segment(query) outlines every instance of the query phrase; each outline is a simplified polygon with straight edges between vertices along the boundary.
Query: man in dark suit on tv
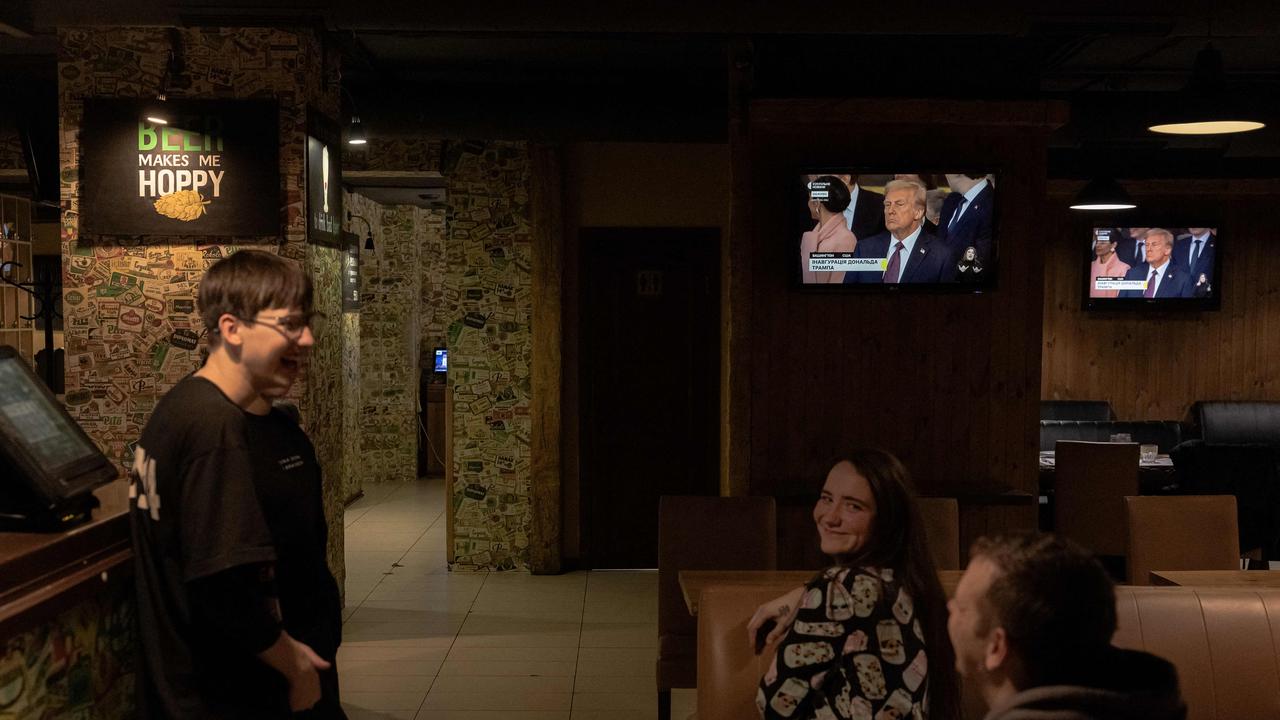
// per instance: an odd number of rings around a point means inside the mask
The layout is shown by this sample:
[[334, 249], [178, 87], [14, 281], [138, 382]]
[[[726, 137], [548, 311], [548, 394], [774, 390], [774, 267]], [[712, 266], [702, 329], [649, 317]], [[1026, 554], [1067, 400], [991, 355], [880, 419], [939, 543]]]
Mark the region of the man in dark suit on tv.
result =
[[952, 191], [944, 199], [939, 215], [939, 236], [958, 257], [969, 247], [975, 247], [977, 260], [984, 266], [992, 266], [992, 232], [993, 188], [986, 174], [946, 174], [947, 183]]
[[855, 174], [836, 175], [844, 181], [849, 190], [851, 199], [849, 206], [844, 211], [846, 226], [859, 241], [885, 231], [882, 195], [860, 187], [857, 181], [859, 176]]
[[1192, 297], [1194, 286], [1193, 278], [1184, 266], [1172, 262], [1174, 243], [1172, 233], [1167, 230], [1159, 228], [1151, 228], [1145, 233], [1146, 262], [1133, 266], [1125, 276], [1125, 280], [1148, 280], [1147, 290], [1121, 290], [1118, 298], [1181, 298]]
[[845, 284], [868, 284], [927, 283], [954, 282], [956, 273], [955, 255], [946, 245], [922, 227], [926, 206], [926, 189], [922, 183], [912, 180], [893, 180], [887, 184], [883, 209], [886, 231], [858, 241], [854, 254], [857, 258], [874, 258], [886, 261], [884, 271], [847, 271], [844, 280]]
[[1116, 254], [1122, 262], [1128, 264], [1131, 268], [1146, 262], [1145, 235], [1150, 228], [1140, 227], [1132, 227], [1128, 228], [1116, 228], [1123, 233], [1116, 245]]
[[1195, 290], [1193, 296], [1203, 296], [1208, 294], [1213, 281], [1216, 256], [1216, 228], [1187, 228], [1188, 234], [1178, 238], [1175, 244], [1173, 261], [1184, 266], [1189, 270]]

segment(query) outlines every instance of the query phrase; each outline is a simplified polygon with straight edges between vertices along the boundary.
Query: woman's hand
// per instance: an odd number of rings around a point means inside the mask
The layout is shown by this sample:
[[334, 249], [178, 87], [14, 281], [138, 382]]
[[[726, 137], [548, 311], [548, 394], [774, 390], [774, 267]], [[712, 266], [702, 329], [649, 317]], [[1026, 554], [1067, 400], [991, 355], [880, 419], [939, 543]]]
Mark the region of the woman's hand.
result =
[[[780, 597], [760, 605], [747, 624], [748, 643], [757, 647], [773, 645], [785, 635], [794, 621], [799, 608], [799, 604], [805, 589], [801, 586]], [[765, 637], [763, 643], [757, 646], [757, 634], [770, 620], [775, 624]]]

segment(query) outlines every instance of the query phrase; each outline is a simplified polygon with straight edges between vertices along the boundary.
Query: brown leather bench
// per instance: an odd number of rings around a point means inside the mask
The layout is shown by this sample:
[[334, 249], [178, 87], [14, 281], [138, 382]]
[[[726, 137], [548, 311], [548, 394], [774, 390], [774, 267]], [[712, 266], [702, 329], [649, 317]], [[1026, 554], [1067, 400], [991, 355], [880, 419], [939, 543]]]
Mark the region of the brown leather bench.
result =
[[[1239, 718], [1280, 718], [1280, 590], [1124, 586], [1117, 589], [1118, 629], [1113, 642], [1120, 647], [1146, 650], [1170, 660], [1177, 667], [1190, 720], [1223, 720]], [[755, 588], [712, 588], [704, 591], [699, 604], [697, 698], [698, 720], [743, 720], [757, 717], [754, 701], [756, 685], [770, 658], [755, 655], [746, 640], [746, 621], [757, 606], [791, 588], [779, 586]], [[982, 711], [967, 697], [965, 718], [979, 719]]]

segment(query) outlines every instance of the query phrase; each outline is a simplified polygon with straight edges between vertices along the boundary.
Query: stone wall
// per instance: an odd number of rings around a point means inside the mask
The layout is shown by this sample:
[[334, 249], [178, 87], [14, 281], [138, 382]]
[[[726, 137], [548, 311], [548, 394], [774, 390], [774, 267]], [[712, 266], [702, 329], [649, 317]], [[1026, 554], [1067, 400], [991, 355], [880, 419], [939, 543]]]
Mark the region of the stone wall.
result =
[[448, 184], [447, 246], [448, 266], [443, 294], [461, 298], [447, 331], [450, 360], [449, 382], [453, 392], [453, 487], [449, 489], [454, 515], [450, 552], [454, 569], [529, 569], [530, 480], [531, 250], [530, 190], [531, 182], [529, 147], [524, 143], [468, 141], [446, 144], [442, 169]]
[[[339, 250], [305, 244], [304, 157], [308, 105], [335, 118], [338, 110], [337, 53], [326, 53], [314, 32], [259, 28], [178, 29], [186, 72], [170, 84], [171, 97], [230, 98], [273, 98], [278, 102], [281, 193], [281, 233], [270, 237], [82, 236], [79, 232], [79, 132], [84, 99], [92, 97], [155, 97], [170, 49], [169, 28], [64, 28], [59, 31], [59, 103], [61, 139], [62, 217], [67, 363], [67, 403], [72, 414], [111, 458], [123, 461], [159, 397], [198, 365], [198, 351], [183, 342], [203, 332], [195, 307], [196, 288], [207, 266], [243, 246], [265, 249], [302, 263], [315, 280], [317, 309], [336, 319], [341, 317], [337, 286]], [[355, 325], [342, 321], [343, 333], [320, 333], [310, 365], [292, 392], [326, 473], [326, 512], [330, 526], [329, 563], [342, 582], [342, 473], [350, 470], [354, 437], [349, 431], [355, 406], [347, 406], [349, 374], [342, 373]]]

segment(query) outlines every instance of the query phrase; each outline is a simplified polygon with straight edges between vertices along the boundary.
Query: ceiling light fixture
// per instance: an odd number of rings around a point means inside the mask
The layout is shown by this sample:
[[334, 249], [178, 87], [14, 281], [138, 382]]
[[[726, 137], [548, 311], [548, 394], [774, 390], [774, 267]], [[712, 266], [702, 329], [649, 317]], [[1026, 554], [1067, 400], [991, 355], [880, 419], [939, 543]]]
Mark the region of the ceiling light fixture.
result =
[[353, 115], [351, 121], [348, 133], [348, 144], [353, 145], [365, 145], [368, 141], [367, 135], [360, 120], [359, 116]]
[[1150, 131], [1163, 134], [1192, 135], [1209, 135], [1247, 132], [1265, 127], [1265, 123], [1249, 117], [1251, 113], [1242, 110], [1226, 93], [1226, 80], [1221, 53], [1209, 42], [1197, 55], [1192, 70], [1191, 77], [1183, 91], [1177, 95], [1176, 107], [1162, 114], [1162, 121], [1147, 127]]
[[1110, 177], [1100, 177], [1092, 180], [1083, 187], [1069, 208], [1076, 210], [1093, 211], [1122, 210], [1135, 208], [1136, 204], [1120, 184]]

